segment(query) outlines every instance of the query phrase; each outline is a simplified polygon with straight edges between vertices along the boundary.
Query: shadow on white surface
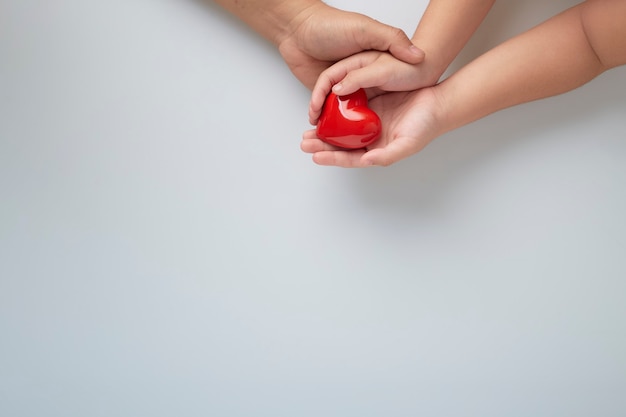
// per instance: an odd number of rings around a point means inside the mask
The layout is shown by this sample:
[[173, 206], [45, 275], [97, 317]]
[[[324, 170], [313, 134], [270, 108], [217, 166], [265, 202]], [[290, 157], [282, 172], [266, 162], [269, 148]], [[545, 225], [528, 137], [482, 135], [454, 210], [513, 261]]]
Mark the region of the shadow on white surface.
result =
[[[571, 151], [570, 146], [587, 146], [592, 154], [594, 149], [602, 149], [626, 138], [626, 124], [621, 116], [626, 113], [626, 85], [623, 81], [626, 75], [626, 69], [618, 68], [603, 75], [577, 90], [562, 96], [525, 104], [491, 115], [484, 119], [449, 133], [435, 140], [419, 154], [388, 168], [376, 168], [365, 170], [354, 175], [358, 191], [366, 204], [378, 204], [408, 211], [420, 210], [445, 200], [450, 191], [487, 165], [497, 164], [500, 158], [511, 159], [518, 150], [527, 158], [532, 159], [544, 153], [553, 160], [555, 167], [576, 170], [575, 166], [562, 166], [572, 162], [564, 157]], [[518, 161], [515, 165], [503, 168], [502, 176], [523, 169], [523, 161]], [[610, 119], [610, 128], [603, 128], [607, 114]], [[626, 151], [626, 143], [620, 148]], [[615, 157], [626, 157], [626, 153]]]

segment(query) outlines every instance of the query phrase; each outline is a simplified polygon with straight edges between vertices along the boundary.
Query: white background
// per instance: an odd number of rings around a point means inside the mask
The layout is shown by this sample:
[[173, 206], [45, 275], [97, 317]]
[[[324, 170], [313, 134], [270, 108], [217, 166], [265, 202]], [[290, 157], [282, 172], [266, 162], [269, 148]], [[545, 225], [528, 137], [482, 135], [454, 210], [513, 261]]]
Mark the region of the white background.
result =
[[[187, 0], [0, 0], [0, 416], [291, 416], [626, 416], [626, 116], [626, 68], [615, 69], [570, 94], [506, 110], [439, 138], [418, 155], [387, 169], [348, 170], [315, 166], [298, 147], [307, 123], [308, 91], [295, 80], [274, 48], [210, 2]], [[574, 2], [500, 1], [453, 68]], [[340, 1], [334, 3], [412, 32], [427, 2]]]

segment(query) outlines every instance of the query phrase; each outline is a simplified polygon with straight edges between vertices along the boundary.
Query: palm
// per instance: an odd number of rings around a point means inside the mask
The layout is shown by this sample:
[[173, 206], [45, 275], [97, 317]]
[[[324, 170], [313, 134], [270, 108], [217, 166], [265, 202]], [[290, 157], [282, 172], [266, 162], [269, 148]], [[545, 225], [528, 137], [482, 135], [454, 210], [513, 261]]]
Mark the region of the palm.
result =
[[432, 107], [433, 95], [430, 89], [423, 89], [418, 91], [389, 93], [378, 96], [370, 101], [370, 107], [380, 116], [383, 127], [383, 132], [380, 140], [375, 143], [374, 149], [388, 146], [392, 142], [400, 139], [410, 141], [416, 152], [422, 149], [428, 143], [422, 143], [426, 140], [430, 141], [429, 130], [433, 124]]
[[[315, 137], [314, 131], [305, 132], [302, 148], [305, 152], [313, 153], [315, 162], [324, 165], [333, 165], [347, 167], [356, 167], [367, 166], [369, 160], [378, 165], [388, 165], [418, 152], [438, 135], [435, 114], [437, 101], [433, 88], [426, 88], [418, 91], [389, 93], [378, 96], [370, 101], [370, 106], [381, 118], [383, 129], [380, 139], [365, 149], [349, 151], [339, 149], [324, 143]], [[366, 159], [362, 157], [367, 153]]]

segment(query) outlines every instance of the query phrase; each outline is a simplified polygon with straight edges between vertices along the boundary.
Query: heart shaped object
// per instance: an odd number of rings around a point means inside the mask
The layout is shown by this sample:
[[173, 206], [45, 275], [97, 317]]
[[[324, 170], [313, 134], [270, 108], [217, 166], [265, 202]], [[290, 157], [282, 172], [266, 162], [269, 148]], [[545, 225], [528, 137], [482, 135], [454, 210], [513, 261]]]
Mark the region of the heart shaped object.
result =
[[346, 149], [356, 149], [365, 147], [377, 140], [381, 132], [381, 120], [373, 110], [369, 109], [367, 96], [363, 88], [351, 94], [343, 96], [338, 96], [331, 92], [326, 98], [316, 130], [318, 138], [329, 144]]

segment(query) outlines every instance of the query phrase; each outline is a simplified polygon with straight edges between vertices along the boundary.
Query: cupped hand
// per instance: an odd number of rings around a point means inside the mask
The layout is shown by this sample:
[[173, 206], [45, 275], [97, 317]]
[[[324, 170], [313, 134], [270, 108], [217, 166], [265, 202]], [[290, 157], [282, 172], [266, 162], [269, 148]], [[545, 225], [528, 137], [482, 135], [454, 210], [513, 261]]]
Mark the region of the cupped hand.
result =
[[382, 23], [359, 13], [343, 11], [320, 2], [312, 5], [303, 10], [292, 21], [287, 35], [278, 42], [279, 51], [292, 72], [307, 88], [312, 89], [318, 77], [324, 70], [337, 61], [362, 51], [370, 50], [387, 51], [400, 60], [412, 64], [417, 64], [424, 59], [424, 53], [414, 45], [402, 30]]
[[447, 131], [443, 117], [444, 113], [444, 106], [437, 91], [437, 87], [432, 87], [410, 92], [399, 92], [383, 94], [371, 100], [370, 106], [381, 118], [383, 128], [380, 138], [367, 148], [355, 150], [344, 150], [325, 143], [316, 137], [315, 130], [310, 130], [304, 133], [301, 148], [304, 152], [312, 154], [313, 160], [316, 164], [344, 167], [366, 167], [374, 165], [387, 166], [406, 158], [418, 152], [437, 137]]

